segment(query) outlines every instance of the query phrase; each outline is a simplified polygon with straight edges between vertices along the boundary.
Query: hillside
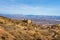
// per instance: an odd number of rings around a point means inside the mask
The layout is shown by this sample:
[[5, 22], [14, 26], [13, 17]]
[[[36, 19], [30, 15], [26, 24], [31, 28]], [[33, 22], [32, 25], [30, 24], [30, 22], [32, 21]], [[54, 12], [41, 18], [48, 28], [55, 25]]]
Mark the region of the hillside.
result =
[[60, 40], [60, 24], [50, 25], [48, 26], [44, 25], [40, 25], [32, 23], [34, 21], [30, 20], [19, 20], [8, 18], [1, 16], [0, 17], [0, 40]]

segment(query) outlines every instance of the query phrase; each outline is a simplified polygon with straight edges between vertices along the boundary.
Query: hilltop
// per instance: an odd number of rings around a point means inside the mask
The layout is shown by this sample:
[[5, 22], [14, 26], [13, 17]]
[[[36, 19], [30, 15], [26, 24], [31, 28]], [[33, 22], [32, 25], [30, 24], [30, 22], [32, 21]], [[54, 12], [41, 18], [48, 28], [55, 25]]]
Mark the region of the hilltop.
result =
[[0, 40], [60, 40], [60, 24], [50, 25], [46, 26], [48, 25], [39, 25], [35, 23], [35, 25], [32, 20], [28, 19], [28, 20], [23, 19], [25, 20], [20, 20], [8, 18], [6, 17], [0, 16]]

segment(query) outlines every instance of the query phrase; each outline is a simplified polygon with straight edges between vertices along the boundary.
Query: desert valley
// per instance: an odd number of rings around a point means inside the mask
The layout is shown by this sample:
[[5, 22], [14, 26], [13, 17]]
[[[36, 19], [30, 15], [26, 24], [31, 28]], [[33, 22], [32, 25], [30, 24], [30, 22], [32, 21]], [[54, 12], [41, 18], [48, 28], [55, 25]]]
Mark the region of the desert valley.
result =
[[39, 22], [38, 21], [34, 21], [30, 19], [24, 19], [20, 20], [19, 18], [19, 20], [7, 17], [3, 16], [0, 16], [0, 40], [60, 40], [60, 24], [59, 23], [57, 24], [53, 23], [55, 24], [50, 25], [46, 24], [48, 25], [43, 24], [43, 25], [39, 23], [39, 24], [35, 22]]

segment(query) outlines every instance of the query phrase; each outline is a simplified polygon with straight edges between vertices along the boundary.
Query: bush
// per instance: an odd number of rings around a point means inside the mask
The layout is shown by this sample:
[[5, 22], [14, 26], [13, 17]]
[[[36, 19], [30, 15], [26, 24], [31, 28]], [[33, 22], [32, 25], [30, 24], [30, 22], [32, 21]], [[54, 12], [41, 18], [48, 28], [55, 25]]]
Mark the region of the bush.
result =
[[3, 22], [0, 22], [0, 24], [3, 24]]

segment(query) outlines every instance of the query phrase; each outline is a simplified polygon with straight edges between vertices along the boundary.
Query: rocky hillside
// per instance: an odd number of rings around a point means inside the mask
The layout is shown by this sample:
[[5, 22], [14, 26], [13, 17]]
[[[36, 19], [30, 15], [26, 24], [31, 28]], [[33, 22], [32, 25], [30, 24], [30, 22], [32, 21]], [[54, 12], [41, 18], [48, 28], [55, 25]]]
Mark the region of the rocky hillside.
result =
[[60, 40], [60, 24], [52, 25], [49, 26], [43, 25], [34, 24], [33, 25], [32, 20], [17, 20], [8, 18], [1, 16], [0, 17], [0, 40]]

